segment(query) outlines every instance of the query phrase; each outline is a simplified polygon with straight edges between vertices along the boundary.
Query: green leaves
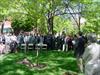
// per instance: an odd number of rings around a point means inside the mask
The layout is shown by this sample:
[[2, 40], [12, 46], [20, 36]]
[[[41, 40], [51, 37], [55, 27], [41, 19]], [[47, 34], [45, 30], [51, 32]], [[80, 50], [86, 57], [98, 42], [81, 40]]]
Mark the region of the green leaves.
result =
[[66, 19], [67, 18], [59, 17], [55, 17], [54, 22], [54, 31], [59, 32], [65, 31], [67, 34], [72, 34], [74, 31], [73, 25], [72, 25], [71, 21]]
[[[80, 14], [83, 18], [87, 19], [87, 24], [83, 29], [84, 31], [84, 28], [87, 29], [87, 33], [88, 31], [89, 30], [89, 32], [92, 31], [96, 31], [98, 34], [99, 30], [98, 28], [97, 30], [97, 27], [100, 28], [99, 25], [99, 20], [96, 18], [99, 18], [100, 17], [99, 13], [100, 15], [100, 2], [97, 1], [99, 0], [48, 0], [50, 1], [46, 0], [4, 0], [0, 1], [0, 20], [2, 20], [10, 16], [10, 18], [11, 16], [14, 22], [14, 26], [15, 28], [17, 27], [21, 28], [25, 30], [31, 30], [31, 27], [34, 26], [34, 27], [39, 29], [40, 32], [47, 32], [47, 24], [48, 16], [47, 17], [48, 12], [50, 16], [50, 14], [52, 15], [48, 18], [52, 17], [54, 17], [53, 24], [54, 30], [58, 32], [64, 30], [62, 29], [67, 28], [68, 33], [73, 32], [73, 28], [70, 20], [66, 19], [65, 17], [67, 16], [69, 16], [69, 14], [67, 15], [61, 14], [61, 15], [56, 15], [58, 17], [55, 17], [55, 12], [56, 13], [66, 11], [65, 8], [67, 9], [68, 7], [73, 8], [74, 12], [77, 11], [79, 3], [80, 4], [82, 5], [82, 12]], [[65, 5], [63, 1], [65, 1], [65, 3], [69, 2], [69, 4], [67, 4], [67, 8]], [[86, 27], [89, 26], [87, 25], [92, 26], [93, 27], [90, 27], [91, 29], [88, 29], [89, 27]], [[94, 23], [93, 19], [96, 19], [96, 20]], [[61, 16], [63, 15], [64, 17], [63, 17]], [[17, 21], [17, 22], [14, 21], [18, 20]], [[71, 11], [72, 13], [72, 10]]]

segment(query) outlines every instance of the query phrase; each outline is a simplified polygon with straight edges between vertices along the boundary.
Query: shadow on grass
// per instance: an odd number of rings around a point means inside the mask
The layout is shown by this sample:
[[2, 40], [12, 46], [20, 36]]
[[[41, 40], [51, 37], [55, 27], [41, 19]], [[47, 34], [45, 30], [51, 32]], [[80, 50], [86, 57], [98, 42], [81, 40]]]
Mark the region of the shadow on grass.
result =
[[40, 52], [39, 59], [39, 63], [45, 63], [47, 66], [45, 68], [41, 69], [36, 69], [32, 68], [32, 69], [28, 67], [23, 64], [18, 64], [17, 62], [22, 60], [22, 59], [26, 57], [33, 63], [35, 63], [36, 57], [36, 52], [34, 52], [30, 51], [30, 52], [25, 53], [27, 54], [22, 53], [18, 53], [14, 54], [15, 53], [9, 54], [7, 54], [6, 57], [7, 58], [5, 58], [1, 61], [0, 62], [0, 70], [1, 68], [0, 73], [0, 75], [64, 75], [62, 74], [68, 70], [75, 71], [73, 72], [78, 72], [77, 63], [76, 65], [76, 60], [71, 53], [62, 52], [50, 51], [46, 52], [44, 51]]

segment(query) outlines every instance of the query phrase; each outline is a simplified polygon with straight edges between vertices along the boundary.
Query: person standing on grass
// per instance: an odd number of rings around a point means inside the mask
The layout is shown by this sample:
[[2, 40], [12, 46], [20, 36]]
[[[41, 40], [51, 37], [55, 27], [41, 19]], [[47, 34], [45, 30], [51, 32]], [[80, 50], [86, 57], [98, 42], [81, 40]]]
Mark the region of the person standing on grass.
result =
[[2, 38], [3, 34], [0, 33], [0, 54], [1, 54], [5, 53], [4, 49], [5, 51], [5, 46], [3, 42], [3, 36]]
[[74, 51], [76, 50], [77, 46], [78, 39], [77, 35], [74, 35], [72, 43], [73, 43], [73, 47]]
[[46, 39], [47, 48], [48, 50], [52, 50], [52, 36], [51, 35], [53, 34], [47, 34]]
[[17, 52], [17, 47], [18, 43], [17, 38], [13, 33], [10, 38], [11, 40], [10, 46], [11, 52], [11, 53], [16, 52]]
[[77, 59], [77, 63], [79, 68], [82, 73], [83, 71], [82, 60], [82, 56], [84, 52], [85, 48], [85, 44], [84, 39], [81, 32], [79, 32], [77, 36], [77, 43], [76, 48], [74, 54]]
[[0, 54], [6, 53], [3, 51], [5, 50], [5, 46], [1, 41], [0, 44]]
[[96, 43], [96, 35], [90, 35], [88, 38], [90, 45], [86, 47], [85, 51], [83, 55], [83, 57], [85, 68], [85, 75], [100, 75], [100, 45]]
[[23, 33], [21, 33], [17, 36], [18, 44], [19, 50], [21, 45], [22, 44], [24, 43], [24, 37]]
[[5, 52], [7, 53], [11, 51], [10, 48], [11, 38], [10, 40], [11, 35], [9, 33], [5, 33], [4, 35], [5, 39]]
[[66, 44], [65, 41], [65, 39], [66, 35], [64, 31], [63, 31], [61, 35], [61, 40], [60, 45], [61, 43], [61, 49], [62, 51], [66, 51], [64, 48]]
[[73, 50], [73, 47], [72, 38], [69, 34], [67, 40], [68, 50], [69, 51]]
[[68, 51], [68, 46], [67, 42], [68, 36], [65, 36], [64, 41], [63, 47], [63, 51]]
[[59, 33], [56, 39], [57, 43], [57, 50], [62, 50], [62, 38], [60, 33]]
[[26, 32], [25, 35], [24, 39], [25, 47], [25, 54], [26, 52], [26, 51], [28, 48], [29, 39], [30, 37], [28, 32]]

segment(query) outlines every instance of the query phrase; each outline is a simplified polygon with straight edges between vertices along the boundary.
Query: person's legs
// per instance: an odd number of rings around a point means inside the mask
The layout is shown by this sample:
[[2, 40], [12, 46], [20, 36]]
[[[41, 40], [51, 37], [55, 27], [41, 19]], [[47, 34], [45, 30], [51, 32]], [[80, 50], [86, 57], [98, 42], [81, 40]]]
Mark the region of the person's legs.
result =
[[77, 58], [77, 64], [81, 72], [83, 73], [83, 62], [82, 58]]
[[63, 49], [61, 50], [65, 51], [66, 49], [66, 44], [63, 44]]

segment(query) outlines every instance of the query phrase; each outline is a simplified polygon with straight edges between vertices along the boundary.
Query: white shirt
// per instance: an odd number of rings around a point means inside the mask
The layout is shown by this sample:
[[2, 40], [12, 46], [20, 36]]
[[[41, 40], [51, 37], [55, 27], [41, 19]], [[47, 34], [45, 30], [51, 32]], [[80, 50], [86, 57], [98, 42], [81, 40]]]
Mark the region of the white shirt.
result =
[[5, 43], [7, 44], [11, 43], [11, 40], [9, 35], [5, 35]]
[[26, 42], [30, 42], [29, 41], [30, 36], [25, 36], [24, 39], [25, 44]]
[[11, 35], [13, 36], [10, 36], [11, 41], [16, 41], [17, 43], [17, 37], [15, 35]]

